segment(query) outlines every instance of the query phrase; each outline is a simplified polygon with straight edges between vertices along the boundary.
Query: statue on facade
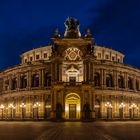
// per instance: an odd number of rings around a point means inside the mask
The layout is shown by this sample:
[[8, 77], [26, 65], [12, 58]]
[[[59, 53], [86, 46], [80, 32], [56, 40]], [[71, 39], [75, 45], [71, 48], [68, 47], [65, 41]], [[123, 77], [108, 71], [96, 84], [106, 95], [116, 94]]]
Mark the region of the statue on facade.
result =
[[79, 21], [75, 18], [68, 17], [65, 22], [66, 30], [64, 36], [64, 37], [69, 38], [77, 38], [81, 37], [81, 34], [79, 30]]
[[58, 28], [56, 28], [54, 32], [54, 38], [60, 38], [60, 34]]
[[87, 29], [86, 31], [85, 38], [92, 38], [92, 35], [90, 29]]

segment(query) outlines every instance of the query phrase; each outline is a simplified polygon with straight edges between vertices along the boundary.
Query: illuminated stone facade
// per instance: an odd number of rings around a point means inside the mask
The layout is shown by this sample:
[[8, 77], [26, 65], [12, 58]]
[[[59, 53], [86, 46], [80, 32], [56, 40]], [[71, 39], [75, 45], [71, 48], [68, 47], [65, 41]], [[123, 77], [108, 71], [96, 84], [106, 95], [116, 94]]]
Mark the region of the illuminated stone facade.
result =
[[69, 18], [65, 21], [66, 30], [62, 38], [57, 29], [52, 40], [52, 45], [31, 50], [22, 54], [21, 57], [21, 64], [11, 68], [1, 71], [0, 76], [0, 119], [8, 120], [9, 119], [24, 119], [28, 120], [33, 119], [67, 119], [65, 120], [81, 119], [133, 119], [140, 118], [140, 70], [127, 65], [123, 64], [124, 55], [117, 51], [100, 46], [95, 45], [89, 29], [84, 36], [82, 36], [79, 29], [79, 23], [77, 19]]

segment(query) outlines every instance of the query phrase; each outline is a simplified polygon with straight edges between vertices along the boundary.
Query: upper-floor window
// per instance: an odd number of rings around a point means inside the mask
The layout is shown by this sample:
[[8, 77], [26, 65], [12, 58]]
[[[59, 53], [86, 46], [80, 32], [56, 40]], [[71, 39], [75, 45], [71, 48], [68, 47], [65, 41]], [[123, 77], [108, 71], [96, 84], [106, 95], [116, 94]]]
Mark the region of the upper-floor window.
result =
[[22, 75], [20, 78], [20, 88], [26, 88], [27, 86], [27, 76], [26, 75]]
[[44, 58], [47, 58], [47, 53], [44, 53]]
[[124, 80], [123, 76], [118, 76], [118, 87], [120, 88], [124, 88]]
[[39, 59], [39, 55], [36, 55], [36, 59]]
[[94, 75], [94, 82], [95, 86], [100, 86], [100, 74], [96, 72]]
[[24, 59], [24, 62], [27, 63], [27, 59]]
[[33, 59], [32, 55], [31, 57], [30, 55], [30, 61], [34, 60]]
[[113, 87], [113, 83], [112, 76], [113, 75], [110, 74], [106, 75], [106, 86], [109, 87]]
[[5, 84], [5, 90], [8, 90], [9, 86], [9, 80], [6, 80], [4, 86]]
[[47, 86], [45, 87], [50, 86], [51, 86], [51, 76], [47, 73], [45, 73], [44, 78], [44, 86]]
[[14, 78], [12, 79], [11, 90], [15, 90], [17, 87], [17, 78]]
[[118, 58], [117, 61], [120, 62], [120, 58]]
[[133, 82], [132, 78], [128, 77], [128, 89], [133, 89]]
[[115, 57], [113, 55], [112, 57], [112, 61], [115, 61]]
[[140, 81], [136, 80], [136, 89], [138, 92], [139, 88], [139, 82]]
[[31, 83], [32, 87], [39, 87], [39, 75], [37, 74], [33, 74], [32, 77], [32, 85]]
[[101, 58], [101, 53], [98, 53], [98, 58]]
[[105, 55], [105, 59], [109, 59], [109, 55]]

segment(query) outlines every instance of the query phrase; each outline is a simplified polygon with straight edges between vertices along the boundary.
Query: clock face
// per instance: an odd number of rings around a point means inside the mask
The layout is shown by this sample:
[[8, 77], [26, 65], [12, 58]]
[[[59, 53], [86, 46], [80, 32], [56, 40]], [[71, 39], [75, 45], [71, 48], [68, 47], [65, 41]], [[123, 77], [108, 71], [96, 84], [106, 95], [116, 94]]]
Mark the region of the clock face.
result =
[[71, 60], [72, 61], [77, 60], [81, 60], [81, 51], [77, 48], [68, 48], [65, 52], [65, 60]]

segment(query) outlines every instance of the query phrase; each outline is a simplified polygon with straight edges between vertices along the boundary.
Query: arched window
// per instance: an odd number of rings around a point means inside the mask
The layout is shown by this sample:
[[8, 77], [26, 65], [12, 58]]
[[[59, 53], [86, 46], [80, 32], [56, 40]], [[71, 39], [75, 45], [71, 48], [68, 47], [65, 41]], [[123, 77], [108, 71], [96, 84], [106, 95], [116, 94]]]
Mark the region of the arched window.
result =
[[26, 88], [27, 86], [27, 76], [26, 75], [22, 75], [20, 78], [20, 88]]
[[123, 76], [118, 76], [118, 87], [120, 88], [124, 88], [124, 81]]
[[44, 85], [45, 87], [50, 86], [51, 86], [51, 76], [47, 73], [45, 73], [44, 78]]
[[128, 89], [133, 89], [133, 82], [132, 78], [128, 77]]
[[106, 76], [106, 87], [113, 87], [113, 83], [112, 76], [113, 75], [109, 74], [107, 75]]
[[39, 75], [37, 74], [33, 74], [32, 77], [32, 87], [39, 87]]
[[136, 80], [136, 90], [139, 91], [139, 82], [140, 81]]
[[100, 86], [100, 74], [99, 73], [95, 73], [94, 76], [94, 82], [95, 86]]
[[12, 81], [11, 90], [15, 90], [17, 87], [17, 78], [13, 78]]
[[5, 90], [8, 90], [9, 88], [9, 79], [4, 82], [5, 88]]

